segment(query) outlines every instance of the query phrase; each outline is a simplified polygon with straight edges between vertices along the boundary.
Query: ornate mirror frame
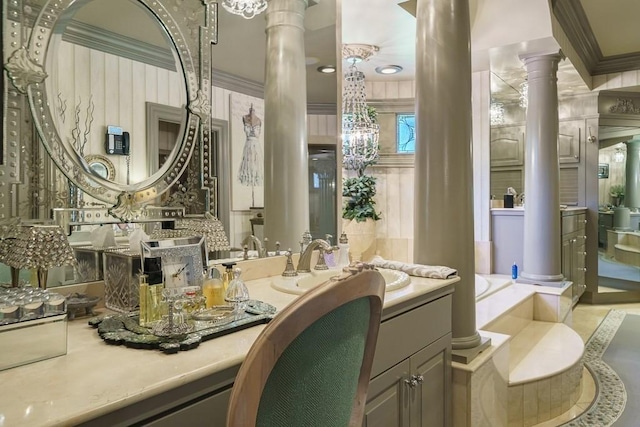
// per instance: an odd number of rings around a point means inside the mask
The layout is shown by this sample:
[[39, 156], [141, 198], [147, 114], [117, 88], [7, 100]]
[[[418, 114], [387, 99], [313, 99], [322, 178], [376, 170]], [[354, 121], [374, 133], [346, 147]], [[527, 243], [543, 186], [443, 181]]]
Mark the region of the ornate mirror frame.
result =
[[[100, 177], [91, 171], [87, 163], [74, 149], [71, 143], [63, 141], [54, 125], [45, 88], [47, 76], [44, 70], [44, 63], [56, 23], [69, 7], [88, 2], [88, 0], [12, 0], [5, 3], [3, 30], [5, 65], [7, 75], [15, 88], [8, 88], [9, 98], [8, 112], [11, 117], [12, 93], [16, 91], [15, 96], [27, 95], [34, 125], [45, 148], [60, 171], [75, 185], [88, 194], [113, 206], [116, 213], [127, 204], [127, 209], [149, 203], [173, 185], [187, 166], [196, 147], [200, 150], [201, 188], [207, 192], [215, 192], [216, 178], [210, 176], [211, 155], [210, 151], [211, 119], [210, 109], [211, 77], [211, 44], [217, 43], [217, 4], [212, 0], [136, 0], [147, 8], [163, 26], [176, 49], [185, 78], [187, 93], [187, 117], [183, 135], [171, 157], [160, 170], [141, 182], [129, 185], [115, 183]], [[20, 136], [12, 133], [11, 120], [5, 131], [9, 137], [8, 146], [0, 148], [11, 157], [16, 141], [20, 141]], [[206, 210], [213, 208], [206, 205]]]

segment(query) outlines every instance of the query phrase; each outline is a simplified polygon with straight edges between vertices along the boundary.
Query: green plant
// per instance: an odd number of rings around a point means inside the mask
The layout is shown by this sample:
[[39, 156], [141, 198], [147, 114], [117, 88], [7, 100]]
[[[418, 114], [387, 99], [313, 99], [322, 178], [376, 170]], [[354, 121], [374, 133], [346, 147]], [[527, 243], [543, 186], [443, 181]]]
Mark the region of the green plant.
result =
[[343, 191], [342, 195], [347, 198], [344, 203], [342, 213], [342, 218], [351, 220], [355, 219], [358, 222], [362, 222], [369, 218], [376, 220], [381, 219], [380, 215], [375, 210], [375, 202], [373, 198], [376, 193], [376, 178], [371, 176], [362, 175], [343, 179]]
[[623, 197], [625, 194], [625, 186], [620, 184], [615, 184], [617, 185], [612, 185], [609, 192], [612, 197]]

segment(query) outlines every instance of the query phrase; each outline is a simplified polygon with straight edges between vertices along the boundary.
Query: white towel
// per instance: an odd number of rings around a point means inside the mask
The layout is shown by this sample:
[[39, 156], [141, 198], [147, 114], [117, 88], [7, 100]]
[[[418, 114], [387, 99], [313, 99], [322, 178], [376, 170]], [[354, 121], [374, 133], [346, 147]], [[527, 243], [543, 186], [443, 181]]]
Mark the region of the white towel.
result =
[[412, 276], [440, 279], [448, 279], [457, 276], [457, 270], [444, 266], [431, 266], [419, 264], [413, 264], [396, 261], [384, 260], [381, 256], [376, 256], [368, 263], [378, 267], [402, 271]]

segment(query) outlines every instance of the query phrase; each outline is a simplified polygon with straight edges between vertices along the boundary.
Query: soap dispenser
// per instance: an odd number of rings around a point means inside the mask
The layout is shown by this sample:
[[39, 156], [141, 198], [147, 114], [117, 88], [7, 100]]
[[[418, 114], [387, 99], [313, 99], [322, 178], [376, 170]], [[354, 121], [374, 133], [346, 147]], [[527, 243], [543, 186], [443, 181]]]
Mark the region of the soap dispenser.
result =
[[338, 245], [339, 251], [339, 258], [337, 264], [338, 268], [344, 268], [350, 264], [349, 257], [349, 245], [347, 236], [345, 232], [342, 232], [341, 236], [340, 236]]
[[248, 290], [243, 280], [240, 278], [241, 272], [241, 268], [235, 268], [233, 271], [234, 278], [229, 284], [224, 297], [226, 303], [234, 307], [234, 314], [236, 317], [244, 313], [249, 296]]

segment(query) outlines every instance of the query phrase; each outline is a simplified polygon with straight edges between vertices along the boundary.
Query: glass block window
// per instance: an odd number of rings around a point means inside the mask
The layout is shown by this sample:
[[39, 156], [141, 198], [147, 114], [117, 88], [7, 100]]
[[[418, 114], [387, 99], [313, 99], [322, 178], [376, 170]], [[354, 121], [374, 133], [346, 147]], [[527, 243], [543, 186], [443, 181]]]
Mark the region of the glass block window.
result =
[[415, 153], [415, 114], [399, 114], [396, 116], [397, 142], [397, 153]]

